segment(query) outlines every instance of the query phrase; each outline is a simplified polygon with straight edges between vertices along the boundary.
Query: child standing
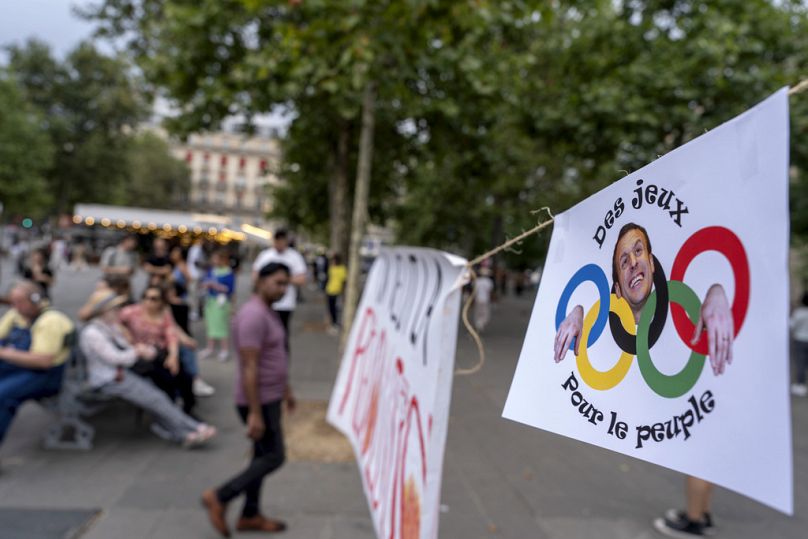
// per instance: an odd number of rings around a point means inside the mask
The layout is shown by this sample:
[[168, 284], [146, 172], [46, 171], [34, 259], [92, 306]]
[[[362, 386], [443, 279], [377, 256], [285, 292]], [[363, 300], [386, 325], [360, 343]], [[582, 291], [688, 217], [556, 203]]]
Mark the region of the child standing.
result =
[[232, 297], [235, 287], [235, 276], [230, 266], [228, 253], [224, 250], [217, 250], [212, 256], [212, 266], [208, 271], [201, 286], [207, 291], [207, 295], [204, 310], [207, 334], [207, 346], [201, 355], [208, 357], [215, 353], [218, 344], [218, 359], [225, 362], [228, 358], [228, 346], [230, 315], [232, 302]]

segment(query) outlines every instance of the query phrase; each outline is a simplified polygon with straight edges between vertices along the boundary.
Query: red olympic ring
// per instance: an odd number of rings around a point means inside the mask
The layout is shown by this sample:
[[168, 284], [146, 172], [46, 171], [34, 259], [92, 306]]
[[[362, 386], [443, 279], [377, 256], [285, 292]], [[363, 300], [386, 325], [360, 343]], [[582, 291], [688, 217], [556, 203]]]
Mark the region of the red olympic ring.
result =
[[[683, 244], [674, 261], [670, 275], [670, 280], [683, 281], [686, 269], [696, 256], [706, 251], [714, 250], [724, 255], [730, 263], [734, 275], [735, 289], [731, 310], [734, 324], [734, 336], [738, 335], [744, 322], [749, 303], [750, 285], [750, 271], [746, 252], [739, 238], [729, 229], [717, 225], [698, 230]], [[677, 333], [682, 340], [693, 352], [708, 356], [707, 334], [703, 332], [695, 346], [690, 343], [695, 330], [695, 325], [688, 317], [681, 304], [670, 302], [671, 313]]]

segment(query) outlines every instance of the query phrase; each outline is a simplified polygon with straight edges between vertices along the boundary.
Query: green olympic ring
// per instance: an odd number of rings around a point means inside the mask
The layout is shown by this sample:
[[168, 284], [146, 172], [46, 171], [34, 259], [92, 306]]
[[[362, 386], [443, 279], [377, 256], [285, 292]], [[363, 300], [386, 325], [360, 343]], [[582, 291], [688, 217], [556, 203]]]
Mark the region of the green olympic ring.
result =
[[[674, 398], [681, 396], [690, 390], [695, 385], [701, 374], [705, 363], [705, 356], [693, 351], [683, 369], [674, 375], [667, 375], [659, 371], [654, 364], [650, 354], [649, 345], [649, 329], [656, 305], [656, 290], [650, 295], [642, 311], [637, 329], [636, 342], [636, 355], [639, 368], [642, 375], [648, 385], [654, 392], [663, 397]], [[692, 289], [681, 281], [668, 280], [669, 302], [681, 304], [691, 321], [695, 324], [699, 318], [701, 303], [698, 297]]]

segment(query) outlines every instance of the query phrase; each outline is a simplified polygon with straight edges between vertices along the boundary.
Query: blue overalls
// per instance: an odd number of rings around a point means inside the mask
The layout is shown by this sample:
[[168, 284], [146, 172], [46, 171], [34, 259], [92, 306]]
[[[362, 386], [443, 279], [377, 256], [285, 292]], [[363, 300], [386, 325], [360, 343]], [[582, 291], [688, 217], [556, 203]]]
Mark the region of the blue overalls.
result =
[[[57, 394], [61, 388], [64, 364], [47, 369], [35, 369], [18, 366], [6, 361], [0, 360], [0, 443], [1, 443], [20, 405], [27, 400], [43, 398]], [[30, 350], [32, 342], [31, 328], [14, 326], [6, 337], [0, 340], [0, 346], [6, 346], [25, 351]]]

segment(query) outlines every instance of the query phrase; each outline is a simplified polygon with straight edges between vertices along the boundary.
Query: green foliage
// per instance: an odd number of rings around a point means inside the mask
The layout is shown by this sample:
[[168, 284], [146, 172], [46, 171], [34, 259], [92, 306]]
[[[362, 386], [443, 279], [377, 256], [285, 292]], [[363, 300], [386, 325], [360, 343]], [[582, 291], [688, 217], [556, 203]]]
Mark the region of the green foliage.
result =
[[105, 56], [88, 43], [81, 44], [61, 63], [54, 59], [47, 45], [37, 41], [29, 41], [26, 45], [9, 47], [8, 72], [21, 87], [25, 97], [39, 112], [54, 150], [53, 162], [47, 173], [48, 191], [54, 197], [55, 209], [61, 212], [70, 211], [76, 202], [123, 202], [120, 189], [127, 181], [128, 168], [127, 157], [129, 132], [143, 118], [146, 110], [135, 82], [128, 71], [128, 65], [122, 60]]
[[0, 200], [3, 204], [5, 214], [15, 216], [43, 217], [51, 202], [50, 193], [47, 187], [45, 175], [50, 165], [52, 154], [52, 148], [43, 125], [43, 120], [24, 99], [16, 84], [0, 70], [0, 152]]
[[[512, 51], [480, 49], [474, 58], [488, 73], [505, 66], [492, 80], [498, 80], [492, 101], [463, 100], [463, 116], [455, 122], [448, 119], [449, 129], [446, 143], [435, 132], [448, 118], [432, 118], [428, 153], [410, 181], [398, 223], [407, 242], [428, 241], [440, 246], [462, 241], [461, 251], [474, 254], [501, 240], [500, 233], [512, 236], [533, 225], [528, 210], [548, 205], [558, 213], [618, 178], [738, 114], [783, 85], [796, 82], [808, 75], [806, 8], [798, 2], [729, 1], [646, 1], [565, 4], [538, 24], [520, 24], [518, 19], [499, 17], [500, 34], [511, 36]], [[808, 206], [804, 184], [805, 148], [795, 135], [792, 156], [796, 178], [792, 186], [793, 210]], [[792, 99], [794, 133], [804, 133], [808, 124], [803, 97]], [[543, 249], [540, 242], [524, 242], [525, 258], [534, 259]], [[795, 232], [806, 233], [805, 212], [792, 211]]]
[[[148, 82], [183, 108], [171, 127], [181, 132], [214, 126], [227, 115], [263, 113], [283, 104], [297, 114], [284, 143], [283, 187], [276, 192], [278, 214], [324, 238], [329, 225], [328, 199], [339, 133], [350, 130], [350, 178], [355, 170], [361, 92], [371, 80], [377, 87], [377, 112], [370, 216], [379, 223], [393, 217], [401, 242], [449, 248], [471, 256], [536, 223], [530, 211], [546, 205], [560, 212], [620, 177], [736, 115], [785, 84], [793, 84], [808, 74], [808, 22], [805, 3], [795, 0], [656, 0], [588, 1], [491, 0], [283, 1], [256, 0], [107, 0], [93, 13], [108, 36], [125, 36]], [[808, 236], [808, 189], [805, 177], [808, 152], [799, 142], [808, 128], [807, 97], [793, 98], [792, 199], [794, 233]], [[522, 255], [505, 255], [512, 265], [534, 264], [542, 256], [547, 239], [524, 242]]]
[[[189, 189], [189, 173], [185, 164], [173, 158], [165, 141], [150, 133], [135, 134], [135, 129], [147, 112], [144, 90], [125, 60], [104, 55], [88, 43], [80, 44], [62, 63], [53, 57], [47, 45], [37, 41], [30, 41], [23, 46], [9, 47], [8, 76], [3, 79], [1, 110], [10, 111], [0, 119], [5, 142], [2, 151], [11, 157], [0, 159], [2, 178], [17, 177], [17, 182], [2, 182], [3, 196], [15, 201], [15, 206], [37, 209], [39, 215], [47, 215], [54, 211], [70, 212], [76, 202], [92, 202], [164, 208], [183, 200]], [[16, 200], [23, 194], [28, 195], [22, 200]]]
[[127, 171], [127, 178], [118, 197], [123, 203], [133, 206], [153, 208], [177, 208], [187, 204], [190, 187], [190, 172], [186, 163], [172, 156], [167, 142], [156, 134], [147, 131], [133, 136], [128, 148]]

